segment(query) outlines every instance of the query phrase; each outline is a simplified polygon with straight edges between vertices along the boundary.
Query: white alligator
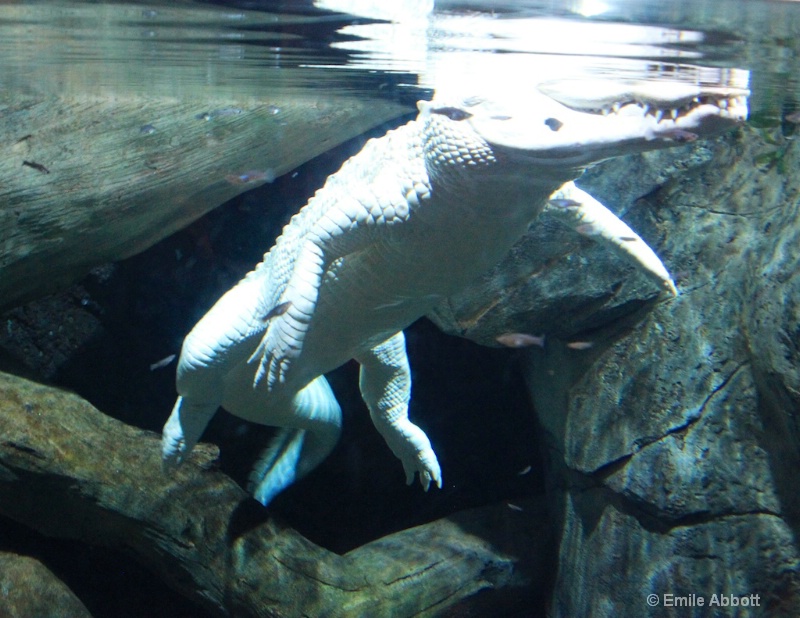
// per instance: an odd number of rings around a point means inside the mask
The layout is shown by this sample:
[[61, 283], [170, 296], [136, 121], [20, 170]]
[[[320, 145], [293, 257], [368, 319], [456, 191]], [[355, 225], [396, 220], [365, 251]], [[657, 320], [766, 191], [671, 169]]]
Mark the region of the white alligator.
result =
[[724, 130], [747, 117], [746, 90], [657, 82], [596, 87], [589, 96], [551, 85], [523, 98], [477, 93], [467, 97], [437, 94], [431, 102], [420, 102], [418, 119], [367, 143], [363, 150], [345, 163], [287, 225], [261, 263], [211, 308], [184, 340], [177, 372], [178, 399], [163, 431], [163, 459], [167, 469], [185, 459], [220, 406], [243, 419], [282, 428], [254, 466], [250, 491], [263, 504], [316, 466], [332, 451], [341, 431], [341, 410], [323, 374], [354, 358], [360, 363], [360, 389], [375, 426], [403, 465], [409, 485], [417, 474], [423, 487], [443, 483], [439, 464], [426, 434], [407, 417], [412, 383], [402, 330], [498, 262], [546, 207], [583, 233], [589, 233], [632, 260], [666, 291], [677, 293], [668, 271], [646, 243], [605, 207], [572, 183], [587, 165], [613, 156], [666, 147]]

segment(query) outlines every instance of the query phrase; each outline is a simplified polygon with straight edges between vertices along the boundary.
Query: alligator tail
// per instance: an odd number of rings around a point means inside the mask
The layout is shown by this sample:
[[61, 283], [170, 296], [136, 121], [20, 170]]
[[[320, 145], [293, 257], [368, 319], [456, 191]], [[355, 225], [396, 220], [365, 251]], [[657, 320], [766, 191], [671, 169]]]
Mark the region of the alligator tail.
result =
[[311, 382], [296, 395], [292, 403], [293, 420], [300, 426], [283, 428], [275, 436], [270, 444], [262, 451], [249, 477], [248, 489], [259, 502], [266, 506], [277, 494], [312, 470], [327, 457], [337, 443], [341, 430], [341, 409], [325, 378], [321, 376]]

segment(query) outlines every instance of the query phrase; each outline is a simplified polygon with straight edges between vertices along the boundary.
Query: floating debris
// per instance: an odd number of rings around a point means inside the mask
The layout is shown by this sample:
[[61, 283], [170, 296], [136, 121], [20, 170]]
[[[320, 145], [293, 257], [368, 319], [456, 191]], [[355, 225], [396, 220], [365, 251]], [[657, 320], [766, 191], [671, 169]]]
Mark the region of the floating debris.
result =
[[231, 184], [238, 185], [249, 184], [257, 182], [265, 182], [270, 183], [274, 181], [276, 177], [274, 172], [271, 168], [267, 170], [251, 170], [238, 175], [234, 174], [226, 175], [225, 180]]
[[537, 336], [524, 333], [505, 333], [495, 338], [497, 342], [507, 347], [514, 348], [520, 348], [534, 346], [538, 346], [544, 349], [545, 343], [545, 335]]
[[277, 305], [266, 314], [261, 320], [265, 322], [273, 318], [280, 316], [286, 313], [291, 305], [291, 301], [287, 301]]
[[43, 165], [36, 162], [24, 160], [21, 166], [26, 166], [36, 170], [42, 173], [49, 174], [50, 170]]
[[227, 107], [198, 114], [196, 117], [199, 120], [209, 121], [218, 118], [238, 115], [244, 112], [241, 108], [233, 107]]
[[168, 356], [150, 365], [150, 371], [154, 371], [165, 367], [169, 365], [176, 357], [175, 353]]
[[107, 262], [107, 263], [98, 265], [90, 270], [89, 274], [93, 276], [100, 283], [104, 283], [110, 280], [117, 270], [116, 264], [112, 262]]
[[575, 341], [573, 342], [569, 342], [565, 345], [569, 348], [575, 350], [587, 350], [593, 347], [594, 343], [589, 341]]

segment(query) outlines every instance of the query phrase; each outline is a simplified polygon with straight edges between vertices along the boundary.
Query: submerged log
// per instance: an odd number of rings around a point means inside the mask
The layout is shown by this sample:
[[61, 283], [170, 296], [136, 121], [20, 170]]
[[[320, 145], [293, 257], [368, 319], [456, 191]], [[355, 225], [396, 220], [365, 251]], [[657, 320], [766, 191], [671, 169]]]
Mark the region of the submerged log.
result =
[[47, 1], [33, 4], [4, 5], [0, 31], [5, 62], [0, 83], [0, 311], [72, 283], [95, 266], [136, 254], [240, 193], [283, 174], [348, 139], [411, 110], [396, 102], [325, 86], [322, 71], [282, 65], [257, 34], [278, 36], [282, 24], [306, 23], [301, 16], [275, 15], [260, 11], [230, 13], [229, 8], [184, 2], [145, 9], [138, 3], [69, 4]]
[[281, 175], [338, 144], [402, 112], [399, 105], [341, 97], [314, 98], [278, 94], [268, 99], [237, 99], [206, 94], [201, 98], [134, 95], [39, 95], [10, 97], [0, 96], [0, 267], [0, 310], [36, 296], [52, 292], [86, 274], [92, 267], [140, 252], [242, 192]]
[[341, 555], [325, 550], [284, 525], [263, 516], [263, 510], [240, 487], [215, 467], [216, 448], [200, 444], [188, 462], [169, 477], [161, 471], [159, 437], [106, 416], [76, 395], [7, 374], [0, 374], [0, 513], [49, 535], [77, 539], [129, 552], [171, 586], [217, 616], [347, 616], [360, 615], [433, 616], [457, 604], [467, 603], [481, 590], [506, 589], [512, 594], [530, 583], [544, 550], [544, 533], [530, 508], [523, 513], [500, 506], [473, 510], [388, 536]]

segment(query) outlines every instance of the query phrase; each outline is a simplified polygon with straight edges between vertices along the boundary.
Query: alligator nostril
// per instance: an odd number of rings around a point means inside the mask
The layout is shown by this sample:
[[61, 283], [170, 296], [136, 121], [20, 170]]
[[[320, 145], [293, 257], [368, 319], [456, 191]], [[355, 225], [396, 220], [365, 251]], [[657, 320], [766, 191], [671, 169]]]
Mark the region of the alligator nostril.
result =
[[562, 122], [555, 118], [548, 118], [543, 122], [553, 131], [557, 131], [563, 126]]

